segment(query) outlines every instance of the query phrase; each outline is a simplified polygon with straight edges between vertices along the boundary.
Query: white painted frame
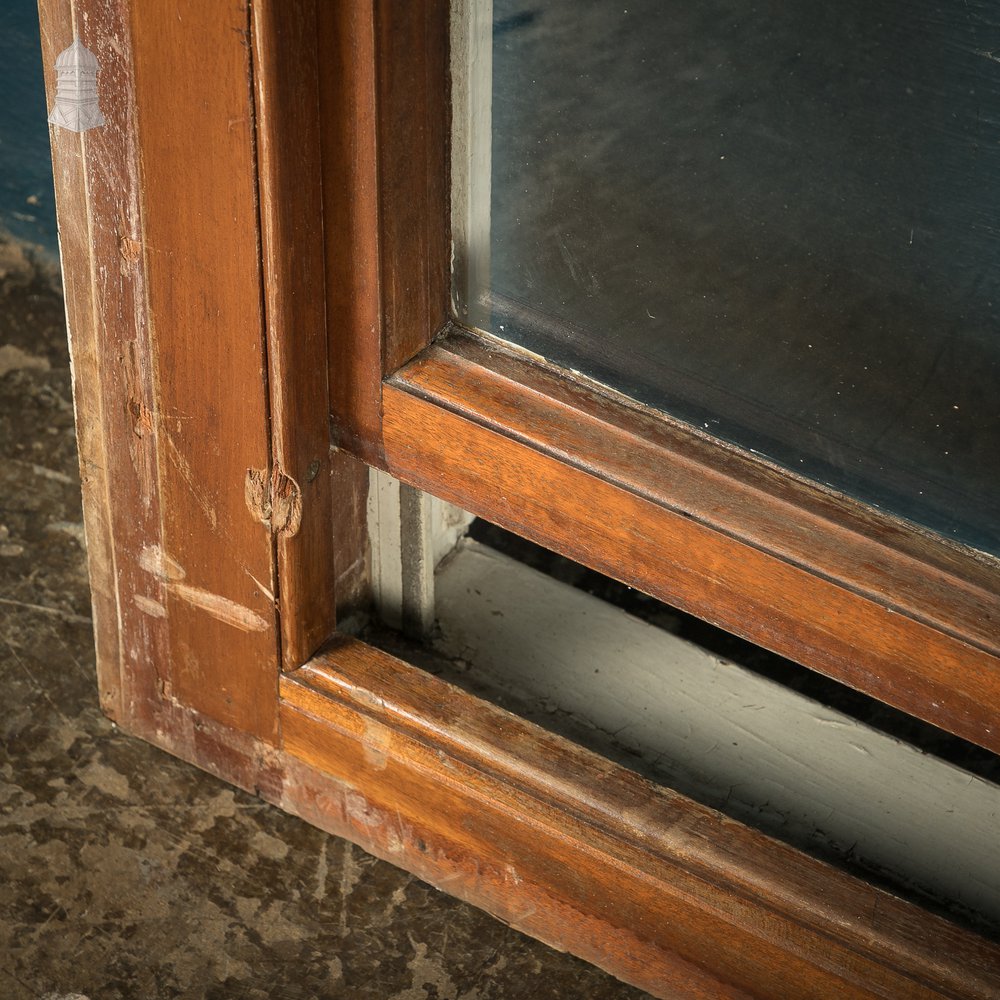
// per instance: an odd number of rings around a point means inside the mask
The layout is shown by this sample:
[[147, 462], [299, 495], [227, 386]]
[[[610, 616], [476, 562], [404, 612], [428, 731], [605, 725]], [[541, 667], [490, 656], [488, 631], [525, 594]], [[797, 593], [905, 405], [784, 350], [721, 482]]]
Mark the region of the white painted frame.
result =
[[642, 770], [687, 795], [726, 808], [745, 821], [800, 843], [850, 853], [872, 869], [890, 872], [925, 891], [1000, 923], [1000, 787], [995, 785], [632, 616], [626, 612], [465, 537], [472, 515], [373, 470], [368, 511], [377, 609], [385, 623], [427, 640], [480, 690], [490, 690], [541, 719], [556, 712], [570, 719], [569, 729], [592, 736], [591, 747], [630, 755]]

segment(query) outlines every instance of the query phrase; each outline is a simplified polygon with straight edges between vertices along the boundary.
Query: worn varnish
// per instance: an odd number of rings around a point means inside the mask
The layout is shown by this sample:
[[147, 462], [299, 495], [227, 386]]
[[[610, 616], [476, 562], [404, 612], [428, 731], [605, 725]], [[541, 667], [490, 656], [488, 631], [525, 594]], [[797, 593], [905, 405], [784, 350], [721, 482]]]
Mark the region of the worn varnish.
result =
[[443, 0], [418, 0], [405, 4], [375, 4], [370, 0], [351, 0], [345, 3], [319, 5], [319, 32], [323, 57], [320, 69], [325, 227], [329, 297], [330, 393], [336, 440], [372, 463], [381, 462], [381, 379], [426, 346], [447, 319], [449, 292], [449, 197], [447, 173], [448, 81], [447, 75], [448, 3]]
[[[46, 67], [73, 38], [74, 22], [101, 64], [100, 93], [107, 124], [79, 135], [55, 128], [52, 134], [67, 300], [77, 383], [77, 409], [104, 697], [109, 709], [124, 725], [140, 729], [166, 727], [186, 709], [202, 711], [222, 724], [270, 741], [276, 737], [274, 563], [271, 535], [248, 514], [243, 498], [246, 469], [269, 466], [269, 436], [262, 376], [264, 357], [255, 185], [248, 21], [245, 9], [151, 3], [134, 10], [124, 4], [42, 3], [41, 10]], [[205, 101], [199, 48], [189, 43], [193, 34], [213, 49], [213, 101]], [[171, 101], [162, 101], [162, 81], [171, 80]]]
[[638, 986], [664, 997], [983, 997], [1000, 995], [1000, 953], [993, 946], [719, 815], [353, 640], [342, 640], [282, 683], [284, 748], [308, 767], [292, 769], [286, 790], [305, 815], [554, 945], [583, 955]]
[[718, 446], [658, 416], [631, 408], [498, 349], [491, 352], [461, 335], [432, 348], [389, 381], [384, 391], [386, 457], [391, 472], [575, 559], [993, 750], [1000, 749], [999, 599], [992, 560], [968, 556], [949, 543], [908, 533], [903, 526]]
[[[55, 128], [50, 130], [65, 298], [71, 344], [82, 485], [102, 704], [113, 718], [123, 718], [127, 708], [144, 713], [158, 693], [156, 674], [141, 671], [121, 643], [121, 631], [144, 632], [144, 655], [166, 661], [166, 633], [131, 598], [146, 594], [147, 583], [135, 557], [144, 544], [160, 539], [159, 490], [155, 490], [156, 442], [148, 433], [153, 405], [149, 374], [150, 332], [145, 305], [145, 271], [141, 257], [139, 151], [134, 130], [135, 109], [130, 55], [131, 33], [125, 5], [105, 5], [81, 40], [99, 53], [102, 84], [101, 102], [106, 125], [83, 134]], [[55, 94], [55, 56], [73, 41], [71, 0], [50, 0], [40, 5], [43, 58], [49, 104]], [[98, 45], [98, 38], [117, 38], [116, 47]], [[133, 558], [116, 563], [121, 552], [133, 552]], [[112, 487], [125, 504], [111, 503]]]
[[268, 383], [272, 431], [271, 524], [277, 551], [282, 663], [289, 668], [301, 665], [335, 629], [335, 567], [332, 516], [326, 310], [318, 76], [316, 0], [275, 3], [262, 0], [253, 5], [254, 70], [258, 177], [268, 358]]
[[[247, 88], [251, 61], [248, 13], [241, 8], [155, 2], [131, 9], [137, 134], [140, 150], [142, 205], [140, 238], [146, 270], [148, 315], [152, 332], [150, 366], [161, 494], [162, 550], [184, 569], [185, 582], [242, 607], [268, 621], [266, 630], [243, 630], [183, 604], [183, 598], [166, 590], [174, 696], [224, 722], [266, 738], [274, 735], [273, 691], [274, 607], [274, 556], [270, 535], [250, 519], [242, 495], [246, 468], [270, 465], [267, 403], [260, 390], [264, 350], [255, 181], [252, 95]], [[211, 40], [213, 100], [207, 102], [200, 49], [189, 44], [193, 34]], [[227, 667], [232, 656], [246, 664], [237, 675]], [[171, 100], [162, 100], [161, 81], [171, 80]]]
[[[84, 133], [52, 133], [103, 703], [123, 727], [359, 843], [662, 996], [998, 997], [998, 953], [988, 944], [558, 740], [355, 641], [338, 638], [317, 661], [295, 670], [331, 626], [335, 609], [353, 612], [366, 600], [365, 467], [355, 454], [545, 543], [993, 748], [998, 695], [995, 566], [776, 475], [774, 470], [653, 421], [587, 386], [459, 337], [424, 351], [447, 317], [447, 6], [438, 0], [406, 4], [238, 4], [41, 0], [46, 72], [75, 35], [97, 55], [104, 126]], [[325, 372], [337, 449], [328, 451]]]

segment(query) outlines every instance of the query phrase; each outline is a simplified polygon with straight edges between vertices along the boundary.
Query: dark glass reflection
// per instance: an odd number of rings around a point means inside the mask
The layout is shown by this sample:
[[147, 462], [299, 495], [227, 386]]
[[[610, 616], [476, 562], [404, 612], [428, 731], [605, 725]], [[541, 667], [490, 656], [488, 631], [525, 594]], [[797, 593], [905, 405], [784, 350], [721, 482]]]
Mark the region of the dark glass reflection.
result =
[[496, 0], [494, 9], [492, 182], [489, 287], [471, 293], [487, 305], [491, 332], [845, 492], [984, 550], [1000, 551], [1000, 6], [980, 0], [862, 0], [769, 2], [644, 0]]

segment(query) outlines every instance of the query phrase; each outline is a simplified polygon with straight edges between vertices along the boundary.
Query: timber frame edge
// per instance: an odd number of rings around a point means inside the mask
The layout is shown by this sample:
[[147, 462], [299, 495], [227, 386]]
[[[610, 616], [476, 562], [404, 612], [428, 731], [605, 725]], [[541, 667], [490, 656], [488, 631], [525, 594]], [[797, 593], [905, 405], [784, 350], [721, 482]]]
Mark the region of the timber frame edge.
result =
[[[142, 0], [40, 0], [43, 48], [50, 95], [55, 55], [77, 36], [100, 57], [103, 126], [80, 134], [53, 129], [52, 140], [102, 705], [122, 727], [337, 834], [660, 996], [1000, 997], [1000, 953], [994, 946], [574, 747], [355, 641], [333, 636], [337, 608], [348, 608], [364, 590], [364, 464], [329, 445], [329, 410], [326, 296], [315, 292], [337, 265], [324, 256], [320, 206], [331, 196], [318, 173], [323, 98], [309, 80], [332, 7], [307, 0], [222, 5]], [[397, 4], [344, 3], [337, 38], [364, 51]], [[392, 341], [396, 366], [425, 345]], [[276, 503], [299, 507], [295, 516], [274, 516]]]

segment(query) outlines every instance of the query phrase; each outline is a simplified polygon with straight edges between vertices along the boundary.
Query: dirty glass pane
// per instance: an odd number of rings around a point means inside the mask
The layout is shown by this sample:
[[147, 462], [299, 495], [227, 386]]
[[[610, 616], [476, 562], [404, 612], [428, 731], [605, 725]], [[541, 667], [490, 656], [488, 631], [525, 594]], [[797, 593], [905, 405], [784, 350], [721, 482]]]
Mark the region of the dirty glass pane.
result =
[[457, 244], [456, 295], [459, 318], [812, 478], [976, 547], [1000, 554], [1000, 10], [984, 0], [837, 0], [704, 0], [494, 0], [487, 48], [470, 61], [467, 120], [491, 123], [482, 139], [466, 121], [472, 167]]

